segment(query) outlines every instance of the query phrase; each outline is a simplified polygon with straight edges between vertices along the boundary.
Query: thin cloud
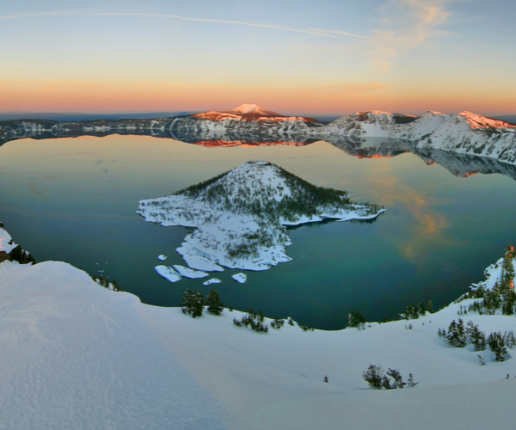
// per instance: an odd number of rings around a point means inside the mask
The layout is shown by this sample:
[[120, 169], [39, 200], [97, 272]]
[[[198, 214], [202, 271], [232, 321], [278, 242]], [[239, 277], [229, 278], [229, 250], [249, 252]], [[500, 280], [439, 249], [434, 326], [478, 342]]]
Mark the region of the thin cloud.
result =
[[339, 30], [329, 30], [313, 29], [309, 29], [312, 31], [325, 33], [329, 33], [356, 38], [363, 39], [369, 39], [369, 37], [368, 36], [360, 35], [343, 31]]
[[429, 39], [448, 36], [453, 33], [438, 28], [449, 19], [450, 13], [444, 6], [452, 0], [395, 0], [388, 4], [390, 14], [383, 17], [384, 28], [375, 31], [371, 41], [377, 47], [369, 52], [373, 57], [373, 61], [381, 71], [389, 71], [394, 58], [401, 52], [413, 49]]
[[31, 12], [23, 14], [0, 16], [0, 20], [17, 19], [36, 17], [61, 16], [79, 15], [84, 16], [104, 16], [127, 17], [146, 17], [176, 19], [184, 21], [205, 22], [254, 27], [293, 32], [301, 33], [330, 38], [347, 40], [367, 37], [342, 31], [310, 29], [306, 30], [267, 24], [260, 24], [241, 21], [224, 20], [216, 19], [183, 17], [183, 16], [167, 14], [115, 12], [90, 12], [78, 10], [69, 10], [67, 11], [35, 12]]

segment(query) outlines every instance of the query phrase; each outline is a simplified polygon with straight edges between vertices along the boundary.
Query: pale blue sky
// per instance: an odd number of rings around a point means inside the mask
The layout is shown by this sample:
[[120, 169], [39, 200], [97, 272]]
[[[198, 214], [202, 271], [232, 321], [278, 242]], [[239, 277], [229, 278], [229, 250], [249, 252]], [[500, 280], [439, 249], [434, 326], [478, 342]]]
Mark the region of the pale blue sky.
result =
[[[125, 106], [131, 110], [193, 109], [228, 108], [241, 102], [258, 102], [279, 110], [297, 106], [305, 112], [337, 113], [370, 108], [418, 112], [430, 109], [449, 111], [474, 110], [489, 114], [516, 113], [516, 91], [513, 75], [516, 65], [516, 25], [516, 2], [505, 0], [361, 0], [286, 1], [130, 0], [93, 1], [19, 0], [0, 4], [0, 38], [4, 42], [0, 62], [0, 93], [4, 93], [0, 110], [43, 108], [46, 100], [50, 109], [78, 109], [83, 101], [84, 110], [121, 110]], [[124, 96], [133, 88], [134, 98]]]

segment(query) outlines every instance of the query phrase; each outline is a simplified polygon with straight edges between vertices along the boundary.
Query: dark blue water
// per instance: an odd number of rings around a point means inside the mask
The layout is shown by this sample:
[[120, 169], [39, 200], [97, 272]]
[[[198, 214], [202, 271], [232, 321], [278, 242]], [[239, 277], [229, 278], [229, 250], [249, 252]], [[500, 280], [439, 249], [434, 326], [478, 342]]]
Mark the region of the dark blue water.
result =
[[312, 183], [347, 190], [353, 198], [385, 205], [388, 210], [373, 223], [335, 222], [308, 225], [289, 230], [293, 243], [286, 251], [294, 260], [265, 272], [248, 272], [248, 282], [240, 285], [231, 279], [232, 271], [216, 274], [223, 282], [215, 287], [226, 305], [239, 309], [262, 309], [267, 316], [291, 316], [302, 323], [319, 328], [335, 329], [344, 327], [349, 311], [362, 311], [370, 321], [396, 317], [408, 304], [431, 300], [436, 308], [462, 294], [472, 282], [482, 279], [484, 268], [502, 256], [504, 247], [515, 242], [516, 182], [501, 175], [479, 175], [460, 179], [438, 165], [429, 166], [412, 153], [384, 159], [357, 159], [323, 141], [305, 147], [209, 148], [147, 137], [105, 137], [11, 142], [0, 147], [0, 219], [17, 242], [33, 253], [37, 260], [64, 260], [94, 275], [101, 271], [147, 303], [163, 306], [180, 305], [181, 291], [188, 288], [207, 292], [215, 286], [204, 287], [201, 280], [183, 279], [174, 285], [155, 273], [154, 266], [161, 264], [156, 257], [163, 253], [169, 256], [166, 264], [185, 264], [175, 251], [189, 230], [181, 227], [162, 227], [145, 221], [135, 213], [138, 200], [163, 196], [216, 175], [251, 160], [271, 161]]

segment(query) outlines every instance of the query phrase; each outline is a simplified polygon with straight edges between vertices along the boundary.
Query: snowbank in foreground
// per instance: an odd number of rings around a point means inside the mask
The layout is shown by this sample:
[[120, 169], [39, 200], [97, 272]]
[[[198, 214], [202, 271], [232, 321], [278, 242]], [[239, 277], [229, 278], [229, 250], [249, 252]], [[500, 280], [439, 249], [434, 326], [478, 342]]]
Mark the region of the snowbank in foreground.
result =
[[[487, 364], [481, 366], [472, 348], [453, 348], [436, 335], [439, 328], [446, 328], [470, 299], [415, 320], [366, 325], [365, 330], [354, 329], [307, 332], [287, 324], [279, 331], [270, 328], [269, 334], [258, 334], [246, 328], [234, 327], [232, 320], [243, 316], [242, 312], [225, 310], [221, 316], [205, 315], [194, 320], [177, 309], [142, 305], [132, 294], [107, 291], [91, 280], [87, 274], [65, 263], [48, 262], [30, 266], [7, 261], [0, 264], [0, 371], [1, 425], [10, 429], [49, 429], [53, 428], [112, 429], [295, 429], [336, 428], [457, 429], [512, 428], [516, 367], [516, 356], [502, 363], [492, 361], [488, 351], [483, 351]], [[418, 387], [391, 391], [369, 390], [361, 376], [370, 363], [400, 370], [405, 379], [411, 372], [419, 383]], [[516, 330], [516, 316], [482, 316], [470, 314], [459, 317], [474, 321], [484, 332]], [[489, 269], [488, 288], [500, 273], [500, 261]], [[512, 379], [502, 381], [508, 373]], [[330, 383], [322, 382], [327, 375]]]
[[[31, 266], [6, 261], [0, 264], [0, 373], [2, 381], [0, 385], [0, 427], [8, 429], [92, 429], [186, 429], [223, 428], [223, 411], [207, 390], [200, 385], [170, 347], [157, 338], [139, 313], [143, 306], [132, 294], [111, 292], [95, 284], [87, 274], [65, 263], [47, 262]], [[180, 313], [176, 308], [170, 312]]]

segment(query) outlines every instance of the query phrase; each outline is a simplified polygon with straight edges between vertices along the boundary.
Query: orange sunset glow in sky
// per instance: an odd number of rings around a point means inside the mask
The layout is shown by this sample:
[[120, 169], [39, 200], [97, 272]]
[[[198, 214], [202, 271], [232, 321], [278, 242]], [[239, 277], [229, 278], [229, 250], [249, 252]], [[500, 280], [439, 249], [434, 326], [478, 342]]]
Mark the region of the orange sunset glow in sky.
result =
[[0, 62], [0, 112], [150, 112], [197, 111], [230, 109], [243, 103], [255, 103], [280, 113], [337, 115], [362, 110], [375, 109], [419, 114], [427, 110], [455, 113], [466, 110], [488, 115], [516, 114], [516, 87], [513, 76], [516, 64], [516, 27], [510, 23], [516, 12], [516, 2], [472, 0], [324, 0], [315, 4], [306, 0], [246, 2], [194, 0], [190, 2], [157, 0], [145, 1], [80, 1], [43, 0], [37, 1], [4, 2], [0, 7], [0, 32], [4, 45]]

